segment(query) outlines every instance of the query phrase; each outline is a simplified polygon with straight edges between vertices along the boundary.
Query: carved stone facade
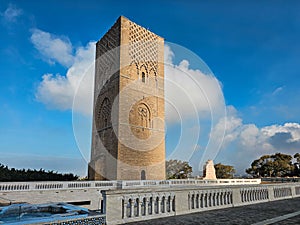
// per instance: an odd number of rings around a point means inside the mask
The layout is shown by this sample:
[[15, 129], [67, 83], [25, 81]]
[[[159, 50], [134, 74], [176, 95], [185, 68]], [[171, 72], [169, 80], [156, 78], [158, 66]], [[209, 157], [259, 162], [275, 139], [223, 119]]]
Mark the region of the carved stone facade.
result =
[[94, 90], [94, 108], [91, 159], [89, 166], [89, 180], [134, 180], [145, 179], [161, 180], [165, 178], [164, 99], [164, 80], [163, 51], [164, 39], [122, 16], [121, 16], [105, 35], [97, 42], [96, 51], [95, 83]]

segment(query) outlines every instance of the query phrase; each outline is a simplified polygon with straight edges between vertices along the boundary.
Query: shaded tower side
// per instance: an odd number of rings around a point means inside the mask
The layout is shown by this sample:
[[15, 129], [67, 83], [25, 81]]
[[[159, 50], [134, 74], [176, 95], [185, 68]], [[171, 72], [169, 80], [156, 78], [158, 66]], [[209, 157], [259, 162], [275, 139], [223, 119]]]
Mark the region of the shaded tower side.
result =
[[122, 47], [120, 54], [120, 84], [119, 115], [118, 163], [117, 180], [138, 180], [142, 179], [153, 180], [161, 180], [165, 179], [165, 142], [164, 119], [165, 115], [164, 100], [164, 51], [164, 39], [124, 17], [121, 17], [121, 38], [120, 42]]
[[[118, 143], [116, 134], [118, 129], [117, 122], [118, 124], [118, 113], [112, 114], [112, 108], [115, 100], [118, 96], [119, 92], [119, 82], [120, 52], [118, 46], [120, 46], [120, 17], [106, 34], [96, 43], [96, 49], [94, 91], [94, 102], [92, 128], [92, 137], [91, 160], [89, 164], [88, 177], [91, 180], [116, 180], [117, 176], [117, 171]], [[118, 104], [114, 107], [118, 108]]]

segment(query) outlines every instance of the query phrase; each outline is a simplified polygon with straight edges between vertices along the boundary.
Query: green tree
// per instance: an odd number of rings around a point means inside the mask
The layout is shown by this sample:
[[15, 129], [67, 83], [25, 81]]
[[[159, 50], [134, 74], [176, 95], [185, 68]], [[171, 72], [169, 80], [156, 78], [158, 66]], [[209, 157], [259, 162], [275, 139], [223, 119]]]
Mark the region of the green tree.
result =
[[235, 170], [233, 166], [228, 165], [224, 165], [220, 163], [216, 164], [214, 166], [216, 173], [216, 177], [222, 179], [226, 179], [233, 178], [234, 175], [236, 171]]
[[28, 169], [27, 170], [23, 169], [17, 169], [13, 168], [9, 169], [8, 167], [1, 164], [0, 165], [0, 181], [70, 181], [77, 180], [78, 176], [71, 173], [67, 174], [61, 174], [57, 172], [51, 171], [46, 172], [46, 171], [42, 169], [38, 170], [34, 170]]
[[296, 159], [296, 163], [295, 161], [294, 166], [293, 176], [300, 176], [300, 155], [299, 153], [295, 153], [297, 154], [294, 154], [294, 159]]
[[299, 153], [295, 153], [297, 154], [294, 154], [294, 158], [296, 159], [297, 163], [300, 163], [300, 154]]
[[292, 160], [292, 156], [286, 154], [280, 153], [276, 153], [272, 155], [264, 155], [260, 157], [261, 158], [255, 160], [251, 163], [251, 167], [247, 169], [246, 170], [247, 173], [255, 177], [269, 177], [273, 176], [282, 177], [290, 175], [293, 173], [294, 167], [291, 160]]
[[188, 162], [177, 160], [169, 160], [167, 161], [166, 162], [166, 173], [167, 179], [185, 179], [191, 176], [192, 171], [192, 167], [188, 164]]

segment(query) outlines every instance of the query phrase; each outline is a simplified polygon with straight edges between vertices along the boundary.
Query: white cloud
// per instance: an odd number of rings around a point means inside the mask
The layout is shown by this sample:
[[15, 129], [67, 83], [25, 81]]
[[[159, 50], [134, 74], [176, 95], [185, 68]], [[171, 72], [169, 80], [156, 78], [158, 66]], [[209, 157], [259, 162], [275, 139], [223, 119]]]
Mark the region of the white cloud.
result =
[[[244, 124], [241, 119], [235, 114], [229, 114], [226, 124], [230, 124], [230, 127], [227, 126], [222, 149], [216, 160], [234, 165], [240, 173], [243, 173], [246, 168], [250, 167], [251, 162], [263, 155], [279, 152], [292, 155], [299, 151], [300, 143], [300, 124], [296, 123], [286, 123], [282, 125], [274, 124], [276, 125], [267, 126], [259, 128], [254, 124]], [[213, 130], [213, 132], [217, 132], [218, 128], [217, 125]]]
[[[173, 62], [176, 55], [167, 45], [165, 48], [165, 75], [166, 79], [165, 83], [166, 113], [167, 121], [170, 123], [176, 122], [181, 119], [194, 117], [212, 121], [212, 129], [210, 133], [210, 139], [206, 147], [201, 149], [202, 154], [199, 167], [201, 171], [204, 160], [216, 158], [217, 162], [232, 164], [241, 172], [246, 168], [249, 167], [251, 162], [262, 155], [278, 152], [283, 152], [289, 154], [293, 154], [300, 148], [300, 124], [296, 123], [286, 123], [282, 125], [272, 125], [259, 128], [254, 124], [244, 124], [242, 120], [233, 106], [227, 106], [227, 116], [224, 115], [225, 111], [225, 105], [219, 81], [215, 77], [210, 74], [205, 74], [198, 70], [191, 69], [188, 60], [181, 60], [177, 65]], [[95, 44], [91, 42], [84, 47], [74, 48], [68, 39], [63, 39], [56, 37], [49, 33], [38, 30], [34, 30], [32, 37], [32, 41], [34, 45], [46, 59], [62, 64], [68, 68], [66, 75], [48, 73], [43, 75], [43, 79], [37, 89], [36, 98], [49, 107], [63, 110], [72, 109], [72, 105], [75, 111], [90, 116], [92, 111], [93, 87]], [[175, 155], [183, 155], [188, 158], [192, 157], [194, 149], [180, 151], [186, 147], [182, 146]], [[190, 146], [196, 146], [198, 138], [196, 134], [190, 135], [187, 131], [187, 136], [193, 136], [193, 143], [183, 143], [183, 145]], [[76, 104], [73, 105], [73, 99], [76, 94]], [[54, 51], [59, 48], [60, 54]], [[48, 44], [42, 42], [43, 37]], [[85, 79], [83, 83], [81, 79]], [[198, 131], [200, 131], [200, 125]]]
[[283, 91], [284, 87], [279, 87], [275, 89], [272, 93], [273, 96], [278, 94], [279, 93]]
[[[92, 94], [93, 86], [94, 64], [95, 46], [95, 42], [90, 42], [85, 46], [78, 47], [73, 55], [69, 51], [72, 47], [71, 43], [65, 43], [62, 39], [52, 38], [51, 34], [38, 30], [32, 35], [37, 34], [33, 39], [36, 40], [37, 48], [44, 56], [48, 56], [50, 59], [63, 65], [67, 65], [67, 62], [72, 61], [71, 65], [68, 68], [66, 75], [48, 73], [43, 75], [42, 81], [38, 86], [36, 94], [36, 99], [39, 101], [44, 103], [47, 107], [56, 109], [65, 110], [72, 109], [73, 105], [73, 100], [76, 93], [81, 104], [76, 104], [75, 110], [84, 114], [90, 115], [93, 96]], [[45, 44], [40, 45], [38, 44], [41, 36], [47, 37], [48, 48]], [[52, 54], [59, 45], [65, 46], [64, 50], [60, 56], [57, 52]], [[80, 82], [85, 76], [86, 82]]]
[[206, 161], [210, 159], [214, 160], [222, 149], [226, 149], [230, 143], [234, 142], [239, 136], [242, 124], [242, 120], [237, 117], [237, 113], [236, 109], [232, 106], [226, 106], [226, 113], [223, 117], [219, 117], [212, 126], [209, 132], [209, 139], [201, 157], [198, 163], [198, 169], [202, 172], [202, 168]]
[[248, 125], [243, 125], [243, 128], [239, 135], [240, 135], [240, 141], [242, 146], [252, 146], [252, 147], [256, 145], [260, 136], [260, 130], [253, 124], [246, 124]]
[[34, 46], [42, 55], [49, 63], [53, 63], [57, 62], [64, 66], [68, 67], [72, 65], [74, 62], [74, 57], [72, 53], [73, 50], [72, 45], [68, 38], [64, 37], [58, 37], [54, 35], [43, 31], [38, 29], [34, 29], [32, 30], [31, 41]]
[[[54, 75], [50, 73], [43, 75], [43, 81], [39, 84], [36, 95], [37, 99], [45, 104], [49, 107], [64, 110], [71, 109], [76, 90], [79, 88], [79, 93], [76, 94], [76, 106], [75, 110], [87, 114], [92, 114], [92, 105], [93, 91], [93, 81], [95, 50], [94, 43], [90, 42], [86, 47], [78, 47], [74, 55], [72, 55], [72, 46], [70, 42], [55, 37], [51, 34], [37, 29], [35, 29], [32, 35], [31, 39], [35, 46], [46, 59], [65, 65], [71, 63], [65, 76], [58, 74]], [[189, 62], [183, 59], [178, 65], [174, 65], [173, 60], [175, 55], [167, 45], [165, 51], [165, 57], [166, 61], [165, 70], [165, 96], [167, 103], [166, 119], [170, 122], [177, 122], [183, 119], [194, 117], [194, 118], [211, 116], [211, 114], [224, 110], [224, 99], [217, 79], [211, 74], [207, 75], [198, 70], [193, 70], [189, 68]], [[84, 76], [84, 82], [80, 82]]]
[[278, 133], [289, 133], [291, 137], [287, 140], [289, 142], [300, 141], [300, 124], [296, 123], [286, 123], [283, 125], [273, 125], [262, 128], [262, 133], [267, 136], [271, 137], [276, 135]]
[[5, 21], [10, 23], [18, 21], [17, 20], [17, 18], [23, 14], [23, 10], [19, 8], [18, 8], [14, 5], [13, 4], [9, 4], [8, 8], [2, 13], [1, 14], [1, 15]]
[[[165, 88], [166, 110], [166, 119], [170, 122], [175, 122], [179, 120], [179, 115], [181, 119], [198, 118], [209, 118], [213, 115], [215, 116], [224, 113], [224, 100], [222, 90], [221, 90], [219, 81], [211, 74], [205, 74], [199, 70], [195, 69], [191, 69], [188, 60], [183, 60], [177, 65], [173, 62], [175, 55], [167, 44], [165, 47]], [[199, 64], [203, 64], [202, 61], [199, 60]]]

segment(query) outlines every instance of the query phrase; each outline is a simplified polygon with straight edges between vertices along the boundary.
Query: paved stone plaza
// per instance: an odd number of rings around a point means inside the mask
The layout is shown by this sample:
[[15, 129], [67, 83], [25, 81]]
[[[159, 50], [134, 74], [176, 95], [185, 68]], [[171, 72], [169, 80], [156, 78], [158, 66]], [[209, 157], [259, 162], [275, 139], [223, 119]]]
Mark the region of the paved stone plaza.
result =
[[[197, 213], [186, 215], [171, 217], [139, 222], [129, 223], [131, 225], [144, 225], [148, 224], [155, 225], [179, 225], [186, 224], [190, 225], [199, 224], [205, 224], [210, 225], [214, 224], [223, 225], [242, 225], [255, 224], [259, 225], [268, 224], [278, 224], [282, 225], [293, 224], [300, 224], [300, 212], [298, 215], [282, 220], [280, 216], [284, 216], [288, 214], [298, 212], [300, 208], [300, 198], [294, 198], [296, 199], [280, 200], [281, 201], [263, 203], [246, 206], [216, 210]], [[274, 221], [270, 221], [271, 218]]]

